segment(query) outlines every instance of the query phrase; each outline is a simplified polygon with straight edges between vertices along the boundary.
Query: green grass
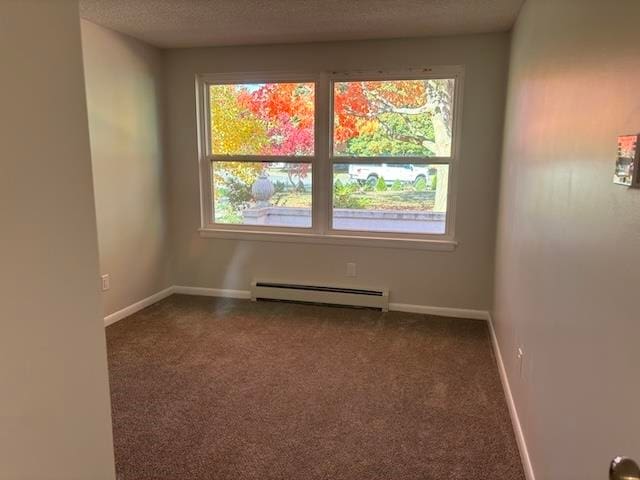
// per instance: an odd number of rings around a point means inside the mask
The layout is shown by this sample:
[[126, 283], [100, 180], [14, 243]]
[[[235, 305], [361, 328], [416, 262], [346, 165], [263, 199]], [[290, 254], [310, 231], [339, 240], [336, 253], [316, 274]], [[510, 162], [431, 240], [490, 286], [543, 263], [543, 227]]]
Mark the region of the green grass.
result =
[[[354, 198], [354, 203], [361, 203], [367, 206], [362, 209], [381, 210], [417, 210], [421, 211], [433, 209], [435, 202], [435, 191], [428, 189], [421, 189], [417, 190], [412, 184], [408, 183], [395, 182], [384, 189], [379, 186], [372, 188], [360, 187], [350, 196]], [[334, 182], [338, 180], [345, 185], [353, 183], [348, 174], [339, 174], [334, 176]]]
[[435, 192], [396, 191], [390, 190], [385, 191], [380, 191], [357, 193], [352, 196], [357, 197], [366, 198], [368, 201], [367, 209], [378, 210], [429, 210], [433, 209], [435, 202]]
[[275, 194], [271, 199], [271, 204], [275, 206], [282, 207], [302, 207], [311, 208], [312, 201], [312, 197], [310, 192], [284, 192], [279, 194]]
[[[385, 191], [360, 191], [351, 195], [356, 199], [362, 199], [367, 206], [363, 209], [382, 210], [432, 210], [435, 202], [435, 192], [430, 191], [422, 192], [418, 192], [411, 190], [397, 191], [389, 189]], [[272, 198], [271, 204], [282, 207], [311, 207], [311, 194], [307, 192], [303, 193], [289, 192], [278, 197], [277, 195]]]

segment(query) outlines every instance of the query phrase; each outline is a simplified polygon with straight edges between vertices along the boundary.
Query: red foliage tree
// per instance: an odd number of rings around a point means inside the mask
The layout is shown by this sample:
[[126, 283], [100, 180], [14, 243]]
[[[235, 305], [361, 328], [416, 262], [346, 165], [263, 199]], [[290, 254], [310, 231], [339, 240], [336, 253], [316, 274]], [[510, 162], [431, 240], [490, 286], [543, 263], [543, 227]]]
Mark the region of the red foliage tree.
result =
[[[312, 155], [314, 151], [314, 90], [312, 84], [282, 83], [273, 83], [264, 85], [252, 92], [245, 92], [239, 102], [267, 125], [267, 136], [272, 140], [263, 149], [263, 154], [288, 156], [303, 155]], [[306, 178], [311, 168], [310, 163], [292, 163], [287, 165], [287, 172], [290, 183], [295, 187], [299, 188], [299, 182], [294, 181]]]

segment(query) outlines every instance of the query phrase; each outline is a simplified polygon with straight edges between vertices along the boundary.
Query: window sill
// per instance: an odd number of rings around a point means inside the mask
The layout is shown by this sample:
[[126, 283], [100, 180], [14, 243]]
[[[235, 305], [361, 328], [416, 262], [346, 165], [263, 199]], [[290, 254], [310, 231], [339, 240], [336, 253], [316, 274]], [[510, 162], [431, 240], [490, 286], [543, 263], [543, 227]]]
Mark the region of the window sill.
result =
[[201, 238], [209, 238], [254, 241], [319, 244], [346, 246], [355, 246], [383, 248], [413, 249], [439, 251], [453, 251], [458, 247], [458, 242], [454, 240], [377, 237], [332, 234], [323, 235], [311, 233], [285, 232], [260, 232], [244, 230], [233, 230], [202, 228], [198, 230]]

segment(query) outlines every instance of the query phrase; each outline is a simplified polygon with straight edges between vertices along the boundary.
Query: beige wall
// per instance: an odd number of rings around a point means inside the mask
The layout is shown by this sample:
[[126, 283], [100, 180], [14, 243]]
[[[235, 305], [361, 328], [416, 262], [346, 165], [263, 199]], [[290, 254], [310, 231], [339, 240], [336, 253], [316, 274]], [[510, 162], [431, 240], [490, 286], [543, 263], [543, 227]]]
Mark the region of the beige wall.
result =
[[[604, 2], [600, 0], [528, 0], [518, 21], [513, 38], [501, 186], [496, 268], [495, 319], [497, 333], [538, 480], [606, 478], [607, 464], [614, 455], [623, 454], [640, 458], [640, 385], [638, 381], [640, 318], [637, 290], [640, 283], [640, 190], [631, 190], [611, 183], [616, 155], [616, 135], [640, 132], [640, 3], [635, 0]], [[519, 342], [526, 351], [521, 375], [514, 355]]]
[[86, 21], [82, 21], [82, 36], [97, 217], [101, 273], [110, 275], [111, 289], [103, 293], [105, 315], [113, 313], [169, 286], [169, 254], [166, 206], [166, 183], [163, 162], [161, 107], [162, 76], [162, 52], [139, 41]]
[[68, 0], [52, 2], [23, 0], [0, 2], [0, 61], [3, 66], [0, 78], [0, 226], [0, 443], [0, 480], [108, 480], [114, 478], [113, 455], [105, 342], [99, 294], [98, 257], [91, 166], [77, 4]]
[[[192, 286], [239, 289], [247, 289], [253, 277], [379, 285], [390, 287], [393, 302], [476, 309], [488, 309], [491, 302], [497, 185], [509, 41], [507, 34], [441, 38], [271, 46], [236, 47], [169, 50], [166, 55], [168, 157], [170, 181], [170, 207], [175, 277], [173, 283]], [[456, 233], [461, 246], [454, 252], [438, 252], [400, 249], [286, 244], [199, 238], [198, 231], [200, 220], [194, 78], [196, 73], [296, 70], [400, 69], [409, 66], [434, 66], [439, 65], [465, 65], [466, 71], [462, 126], [462, 158], [457, 206]], [[358, 263], [358, 278], [345, 278], [345, 262]]]

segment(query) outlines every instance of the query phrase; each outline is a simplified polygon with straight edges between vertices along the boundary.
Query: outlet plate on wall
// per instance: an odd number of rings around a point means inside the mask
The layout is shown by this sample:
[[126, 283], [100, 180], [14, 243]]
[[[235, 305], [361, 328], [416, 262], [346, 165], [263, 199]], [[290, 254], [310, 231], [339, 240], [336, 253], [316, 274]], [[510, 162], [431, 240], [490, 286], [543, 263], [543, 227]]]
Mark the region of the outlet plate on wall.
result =
[[524, 347], [521, 345], [519, 345], [516, 350], [516, 358], [518, 362], [519, 375], [521, 379], [523, 376], [523, 368], [525, 353]]
[[357, 269], [356, 271], [357, 266], [355, 262], [348, 262], [346, 265], [346, 276], [349, 277], [356, 277], [356, 275]]

